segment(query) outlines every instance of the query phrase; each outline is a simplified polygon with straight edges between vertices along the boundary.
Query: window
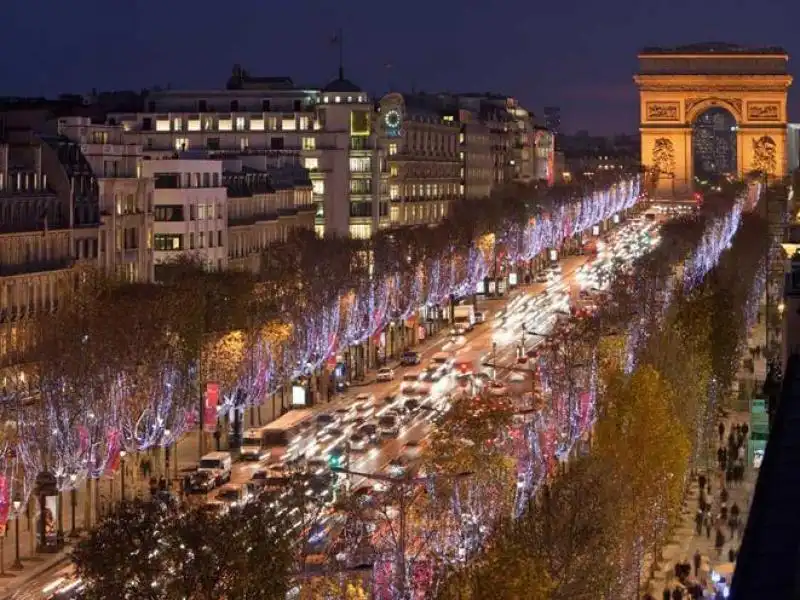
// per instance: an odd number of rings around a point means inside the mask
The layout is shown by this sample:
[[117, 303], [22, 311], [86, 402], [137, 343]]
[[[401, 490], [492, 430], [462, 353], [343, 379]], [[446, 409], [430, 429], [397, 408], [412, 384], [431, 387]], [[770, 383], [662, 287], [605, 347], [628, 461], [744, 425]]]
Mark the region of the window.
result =
[[368, 157], [353, 157], [349, 159], [350, 171], [356, 173], [367, 173], [371, 171], [371, 159]]
[[262, 111], [265, 112], [269, 112], [271, 109], [271, 105], [270, 100], [264, 99], [266, 100], [262, 100]]
[[197, 119], [189, 119], [187, 123], [187, 127], [188, 131], [193, 132], [201, 131], [201, 121], [198, 117]]
[[282, 130], [287, 131], [293, 131], [297, 129], [297, 125], [296, 121], [294, 117], [285, 117], [282, 119], [281, 126]]
[[189, 138], [175, 138], [174, 143], [176, 151], [185, 151], [189, 149]]
[[250, 123], [250, 131], [263, 131], [265, 126], [264, 118], [254, 118], [256, 119], [251, 118]]
[[273, 150], [284, 150], [284, 137], [272, 137], [270, 141], [270, 148]]
[[231, 112], [237, 112], [239, 109], [239, 104], [238, 100], [234, 100], [230, 102], [230, 108]]
[[179, 234], [154, 234], [154, 247], [156, 251], [179, 251], [183, 249], [183, 236]]
[[189, 249], [192, 250], [195, 248], [195, 242], [194, 233], [192, 232], [193, 233], [189, 233]]
[[393, 177], [397, 177], [398, 175], [398, 166], [393, 164], [394, 165], [390, 165], [390, 176]]
[[369, 194], [372, 190], [371, 185], [371, 181], [367, 179], [351, 179], [349, 183], [349, 188], [351, 193], [356, 194]]
[[370, 112], [363, 110], [353, 110], [350, 115], [351, 135], [365, 136], [370, 134]]
[[201, 112], [206, 112], [208, 109], [207, 100], [199, 100], [198, 105], [198, 110]]
[[315, 150], [316, 146], [316, 142], [315, 138], [311, 137], [302, 137], [302, 150]]
[[315, 170], [319, 168], [319, 159], [315, 157], [311, 158], [304, 158], [304, 167], [309, 170]]
[[399, 196], [399, 185], [391, 185], [390, 188], [389, 193], [390, 199], [397, 199]]
[[108, 132], [104, 131], [96, 131], [92, 133], [92, 143], [99, 144], [108, 144]]
[[336, 103], [340, 103], [341, 101], [341, 96], [335, 96], [334, 101]]
[[244, 117], [236, 117], [235, 124], [235, 126], [236, 130], [241, 131], [245, 130], [246, 126], [245, 119]]
[[180, 182], [179, 175], [174, 173], [154, 173], [154, 187], [157, 189], [176, 189], [180, 188]]
[[203, 129], [207, 131], [210, 131], [214, 130], [214, 121], [212, 117], [205, 117], [203, 120]]
[[305, 131], [310, 129], [309, 124], [309, 117], [305, 116], [302, 116], [298, 118], [298, 129], [302, 131]]
[[202, 250], [205, 246], [205, 232], [199, 232], [198, 235], [198, 248]]
[[278, 124], [277, 117], [269, 117], [268, 120], [268, 129], [272, 131], [273, 131], [277, 130]]
[[160, 205], [155, 207], [154, 216], [155, 221], [164, 222], [169, 222], [184, 221], [184, 209], [182, 205]]
[[249, 148], [249, 138], [245, 137], [241, 137], [243, 138], [240, 138], [240, 150], [244, 151], [245, 150]]
[[161, 132], [166, 132], [170, 131], [170, 121], [167, 119], [156, 119], [156, 131]]
[[210, 137], [208, 138], [207, 139], [207, 149], [212, 150], [220, 150], [220, 138], [218, 137]]
[[217, 233], [217, 245], [220, 247], [224, 246], [223, 245], [223, 234], [222, 230], [218, 230]]
[[182, 119], [179, 117], [177, 117], [173, 119], [173, 129], [176, 131], [181, 131], [183, 127]]
[[324, 180], [312, 180], [312, 189], [314, 194], [318, 194], [320, 195], [324, 194], [325, 190], [325, 184]]
[[218, 127], [219, 131], [231, 131], [233, 124], [231, 118], [220, 118], [218, 121]]
[[397, 144], [393, 143], [388, 145], [388, 153], [391, 157], [392, 156], [397, 154]]

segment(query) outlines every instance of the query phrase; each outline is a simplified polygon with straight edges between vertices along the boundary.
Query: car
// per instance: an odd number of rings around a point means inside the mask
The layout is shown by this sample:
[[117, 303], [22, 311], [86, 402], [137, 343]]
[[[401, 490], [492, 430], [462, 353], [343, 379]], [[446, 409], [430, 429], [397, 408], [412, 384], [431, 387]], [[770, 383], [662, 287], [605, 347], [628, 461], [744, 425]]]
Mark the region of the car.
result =
[[326, 413], [322, 413], [317, 415], [315, 421], [319, 429], [320, 428], [324, 428], [330, 425], [335, 421], [335, 417], [333, 415]]
[[378, 426], [373, 423], [368, 423], [361, 426], [357, 431], [358, 434], [363, 436], [371, 442], [375, 442], [378, 437]]
[[369, 438], [364, 435], [360, 433], [353, 433], [349, 439], [350, 450], [354, 452], [361, 452], [365, 450], [370, 442]]
[[481, 324], [485, 322], [487, 317], [486, 313], [482, 311], [476, 311], [474, 314], [476, 324]]
[[398, 417], [395, 415], [388, 414], [379, 418], [378, 423], [379, 432], [381, 436], [390, 437], [398, 437], [400, 430], [400, 423]]
[[401, 451], [401, 455], [411, 460], [418, 459], [422, 451], [422, 447], [420, 443], [416, 441], [408, 441], [403, 447]]
[[373, 403], [375, 398], [374, 394], [363, 392], [356, 395], [355, 401], [358, 407], [368, 404]]
[[380, 382], [392, 381], [394, 378], [394, 370], [389, 367], [382, 367], [378, 369], [376, 376], [376, 380]]
[[410, 366], [419, 365], [421, 358], [419, 353], [414, 351], [407, 351], [402, 354], [401, 360], [401, 365], [406, 366]]
[[508, 388], [503, 384], [499, 382], [495, 381], [489, 384], [488, 389], [490, 395], [497, 396], [505, 396], [508, 392]]
[[249, 500], [250, 496], [245, 486], [234, 484], [225, 484], [220, 490], [216, 497], [216, 502], [226, 505], [230, 508], [243, 505]]
[[384, 404], [389, 406], [393, 404], [398, 400], [400, 396], [396, 394], [388, 394], [383, 398], [383, 402]]
[[411, 398], [404, 402], [404, 407], [409, 413], [413, 414], [418, 411], [420, 406], [420, 402], [415, 399]]
[[208, 471], [197, 471], [188, 476], [187, 484], [185, 485], [187, 493], [199, 493], [203, 494], [209, 492], [215, 488], [217, 484], [216, 478], [212, 472]]

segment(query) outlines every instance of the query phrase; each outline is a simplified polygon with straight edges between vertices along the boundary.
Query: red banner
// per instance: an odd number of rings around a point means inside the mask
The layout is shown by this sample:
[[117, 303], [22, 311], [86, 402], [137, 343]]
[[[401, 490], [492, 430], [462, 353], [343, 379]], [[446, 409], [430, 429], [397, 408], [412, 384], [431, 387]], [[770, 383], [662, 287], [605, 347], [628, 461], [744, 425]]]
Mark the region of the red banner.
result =
[[208, 383], [205, 396], [204, 415], [203, 424], [204, 422], [204, 430], [208, 432], [215, 432], [217, 425], [217, 409], [219, 402], [219, 384], [215, 383]]
[[121, 450], [121, 435], [118, 429], [109, 429], [107, 436], [107, 450], [110, 458], [107, 463], [105, 471], [105, 476], [113, 476], [119, 468], [121, 460], [120, 452]]
[[8, 478], [4, 475], [0, 475], [0, 532], [4, 532], [9, 516], [11, 505], [9, 482]]

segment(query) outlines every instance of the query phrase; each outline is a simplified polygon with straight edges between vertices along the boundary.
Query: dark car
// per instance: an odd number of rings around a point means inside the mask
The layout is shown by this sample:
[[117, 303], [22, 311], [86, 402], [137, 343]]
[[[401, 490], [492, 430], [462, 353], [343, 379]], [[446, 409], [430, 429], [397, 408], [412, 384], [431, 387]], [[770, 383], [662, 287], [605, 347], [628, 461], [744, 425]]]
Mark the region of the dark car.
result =
[[212, 472], [208, 471], [197, 471], [189, 476], [187, 491], [189, 493], [208, 493], [216, 487], [216, 479]]
[[406, 366], [411, 366], [419, 364], [421, 359], [419, 353], [412, 351], [407, 351], [402, 354], [401, 360], [401, 365]]

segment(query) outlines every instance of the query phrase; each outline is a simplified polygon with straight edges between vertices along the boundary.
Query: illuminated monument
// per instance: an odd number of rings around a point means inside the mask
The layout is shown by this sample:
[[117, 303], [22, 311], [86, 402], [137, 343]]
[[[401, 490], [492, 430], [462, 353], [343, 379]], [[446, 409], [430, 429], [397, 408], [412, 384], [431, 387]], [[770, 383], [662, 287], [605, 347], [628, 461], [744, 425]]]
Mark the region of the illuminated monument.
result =
[[639, 73], [634, 76], [640, 92], [641, 163], [658, 171], [658, 192], [664, 196], [681, 196], [691, 193], [695, 182], [706, 181], [728, 174], [741, 177], [752, 171], [766, 171], [773, 177], [783, 177], [786, 171], [787, 93], [793, 79], [787, 72], [788, 55], [782, 48], [745, 48], [729, 44], [712, 43], [669, 48], [646, 48], [639, 55]]

